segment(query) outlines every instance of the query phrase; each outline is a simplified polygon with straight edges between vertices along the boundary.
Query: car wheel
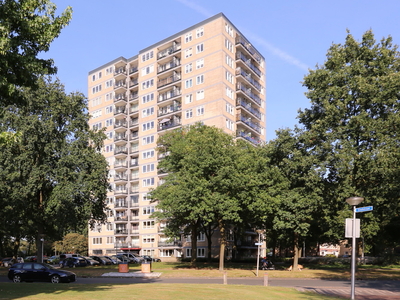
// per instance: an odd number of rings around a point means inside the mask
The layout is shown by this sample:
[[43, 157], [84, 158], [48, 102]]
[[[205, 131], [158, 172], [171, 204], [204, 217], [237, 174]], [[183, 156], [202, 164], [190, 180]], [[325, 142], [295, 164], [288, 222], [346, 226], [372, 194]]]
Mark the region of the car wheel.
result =
[[20, 275], [14, 275], [13, 277], [13, 281], [14, 283], [18, 283], [22, 282], [22, 279]]
[[72, 268], [75, 268], [77, 266], [74, 264], [73, 263]]
[[52, 276], [51, 277], [51, 283], [59, 283], [60, 281], [60, 277], [58, 275], [54, 275]]

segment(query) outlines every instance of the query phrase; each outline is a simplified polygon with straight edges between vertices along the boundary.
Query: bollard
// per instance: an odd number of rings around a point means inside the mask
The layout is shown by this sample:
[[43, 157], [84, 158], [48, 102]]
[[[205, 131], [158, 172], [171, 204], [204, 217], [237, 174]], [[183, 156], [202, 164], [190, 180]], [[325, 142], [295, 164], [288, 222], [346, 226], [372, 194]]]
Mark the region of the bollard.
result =
[[223, 276], [223, 284], [226, 285], [227, 285], [227, 273], [228, 272], [224, 271]]
[[268, 275], [266, 272], [264, 275], [264, 286], [268, 286]]

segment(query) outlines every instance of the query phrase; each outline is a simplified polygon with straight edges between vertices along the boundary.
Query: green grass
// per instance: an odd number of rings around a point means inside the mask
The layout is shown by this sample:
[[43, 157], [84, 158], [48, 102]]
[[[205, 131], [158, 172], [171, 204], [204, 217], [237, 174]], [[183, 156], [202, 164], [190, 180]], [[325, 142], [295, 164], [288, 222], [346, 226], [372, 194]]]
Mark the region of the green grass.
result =
[[206, 285], [184, 284], [134, 284], [118, 285], [90, 284], [84, 285], [70, 284], [30, 283], [22, 283], [18, 284], [8, 283], [0, 283], [0, 300], [10, 299], [51, 300], [79, 300], [94, 299], [98, 300], [139, 299], [155, 299], [160, 300], [175, 299], [189, 299], [193, 300], [214, 299], [227, 299], [231, 300], [238, 299], [282, 299], [301, 300], [305, 299], [316, 300], [325, 300], [344, 299], [341, 298], [325, 296], [314, 293], [302, 293], [290, 288], [269, 287], [255, 286], [231, 285]]

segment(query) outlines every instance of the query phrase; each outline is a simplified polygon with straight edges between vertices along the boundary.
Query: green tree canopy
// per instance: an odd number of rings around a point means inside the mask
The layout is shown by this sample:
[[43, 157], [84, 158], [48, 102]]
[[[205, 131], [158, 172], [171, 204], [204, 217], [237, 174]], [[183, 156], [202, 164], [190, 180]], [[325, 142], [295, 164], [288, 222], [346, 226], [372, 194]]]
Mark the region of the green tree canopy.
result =
[[72, 10], [69, 6], [60, 16], [55, 16], [56, 6], [48, 0], [0, 0], [0, 104], [5, 104], [20, 103], [22, 100], [19, 93], [21, 87], [35, 87], [39, 76], [55, 74], [56, 70], [52, 59], [42, 59], [37, 56], [41, 53], [48, 51], [51, 43], [60, 33], [62, 28], [66, 26], [71, 19], [72, 14]]
[[308, 89], [307, 96], [311, 101], [311, 108], [299, 112], [300, 121], [308, 132], [305, 139], [311, 152], [319, 158], [326, 182], [330, 185], [330, 192], [326, 194], [325, 203], [328, 203], [331, 213], [329, 221], [337, 229], [336, 236], [343, 235], [343, 225], [335, 226], [336, 220], [343, 220], [343, 210], [349, 211], [350, 207], [345, 202], [345, 198], [353, 196], [361, 196], [365, 198], [364, 205], [374, 205], [374, 212], [362, 214], [362, 231], [364, 236], [371, 241], [378, 233], [399, 211], [399, 203], [400, 187], [398, 183], [400, 158], [398, 128], [400, 128], [400, 58], [397, 46], [392, 44], [392, 37], [384, 38], [377, 44], [371, 31], [366, 31], [360, 43], [349, 33], [344, 44], [334, 44], [329, 49], [326, 62], [309, 73], [304, 79], [304, 84]]
[[79, 93], [65, 94], [64, 88], [59, 81], [53, 82], [49, 79], [42, 79], [38, 82], [39, 88], [34, 90], [26, 88], [22, 94], [26, 103], [24, 107], [9, 106], [1, 112], [4, 116], [1, 128], [1, 132], [19, 132], [20, 136], [16, 142], [4, 145], [0, 154], [0, 182], [1, 206], [0, 219], [5, 221], [1, 230], [9, 236], [17, 239], [29, 236], [36, 236], [38, 241], [44, 234], [51, 239], [58, 239], [68, 232], [81, 230], [87, 227], [88, 222], [105, 221], [105, 202], [108, 186], [108, 170], [107, 163], [101, 152], [105, 136], [103, 132], [92, 132], [88, 125], [89, 115], [85, 113], [87, 104], [83, 95]]

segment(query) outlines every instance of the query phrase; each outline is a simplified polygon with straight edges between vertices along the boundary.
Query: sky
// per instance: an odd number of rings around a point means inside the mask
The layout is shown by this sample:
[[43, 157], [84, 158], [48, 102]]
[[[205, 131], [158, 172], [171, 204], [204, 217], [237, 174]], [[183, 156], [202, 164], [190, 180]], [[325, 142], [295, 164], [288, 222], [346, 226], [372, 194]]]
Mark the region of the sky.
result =
[[394, 44], [400, 44], [400, 1], [396, 0], [258, 0], [247, 1], [229, 0], [115, 0], [111, 1], [93, 0], [51, 0], [58, 7], [58, 14], [68, 6], [73, 7], [73, 16], [71, 22], [51, 45], [50, 51], [41, 55], [45, 58], [52, 58], [58, 68], [58, 77], [65, 86], [67, 92], [81, 92], [87, 96], [87, 76], [90, 71], [121, 56], [128, 58], [138, 54], [140, 50], [221, 12], [237, 27], [265, 58], [266, 64], [266, 107], [267, 141], [276, 138], [275, 130], [294, 127], [298, 124], [298, 111], [312, 106], [305, 96], [306, 89], [302, 85], [303, 78], [318, 65], [324, 65], [327, 52], [332, 44], [344, 44], [348, 29], [356, 40], [360, 41], [365, 31], [372, 30], [377, 41], [392, 35]]

